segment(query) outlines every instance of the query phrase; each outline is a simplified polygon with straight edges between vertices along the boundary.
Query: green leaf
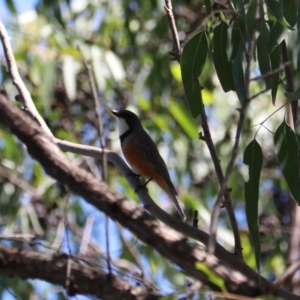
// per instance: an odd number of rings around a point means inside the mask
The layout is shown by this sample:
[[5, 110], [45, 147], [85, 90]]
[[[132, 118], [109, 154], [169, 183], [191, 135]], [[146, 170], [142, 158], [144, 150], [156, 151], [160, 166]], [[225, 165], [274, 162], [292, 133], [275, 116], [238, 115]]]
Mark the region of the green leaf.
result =
[[76, 97], [77, 87], [76, 77], [79, 70], [77, 61], [70, 55], [64, 55], [62, 56], [63, 66], [63, 74], [64, 84], [66, 91], [68, 97], [70, 101], [74, 101]]
[[191, 38], [186, 44], [183, 50], [180, 63], [181, 67], [182, 79], [186, 97], [189, 108], [193, 117], [195, 118], [200, 115], [203, 110], [203, 105], [200, 85], [198, 77], [199, 77], [203, 69], [206, 60], [208, 48], [208, 41], [205, 32], [201, 31]]
[[293, 100], [300, 99], [300, 86], [296, 91], [292, 92], [284, 92], [284, 95], [289, 99]]
[[271, 27], [270, 34], [270, 51], [273, 51], [275, 47], [281, 43], [285, 36], [287, 29], [281, 25], [278, 21], [275, 20], [275, 21]]
[[240, 14], [244, 12], [244, 1], [242, 0], [232, 0], [233, 6], [234, 4], [234, 9]]
[[238, 54], [241, 44], [241, 35], [244, 36], [245, 24], [245, 18], [246, 17], [242, 16], [240, 17], [234, 21], [231, 36], [231, 45], [232, 49], [230, 59], [232, 61], [235, 59]]
[[214, 65], [219, 79], [221, 84], [224, 91], [225, 92], [232, 90], [234, 91], [235, 89], [232, 71], [232, 63], [228, 61], [226, 49], [227, 44], [228, 30], [228, 26], [225, 22], [221, 22], [214, 28], [213, 47], [213, 53], [212, 51], [213, 57]]
[[246, 26], [248, 39], [252, 34], [255, 18], [255, 1], [252, 1], [249, 6], [248, 10], [246, 14]]
[[[288, 23], [283, 14], [282, 4], [281, 1], [275, 0], [268, 0], [267, 2], [267, 6], [269, 11], [278, 21], [280, 23], [285, 27], [287, 27], [291, 29], [291, 25]], [[282, 1], [286, 1], [288, 0], [284, 0]]]
[[178, 123], [182, 128], [190, 139], [196, 139], [198, 136], [198, 132], [197, 127], [194, 122], [181, 106], [177, 102], [173, 101], [168, 106], [168, 108], [173, 117]]
[[260, 239], [258, 221], [258, 211], [259, 189], [259, 185], [260, 175], [262, 167], [263, 161], [263, 156], [261, 147], [255, 139], [246, 147], [244, 154], [244, 164], [249, 165], [249, 178], [248, 182], [245, 182], [245, 192], [246, 212], [247, 220], [250, 234], [253, 245], [254, 246], [256, 262], [257, 269], [259, 272], [261, 250], [260, 249]]
[[295, 125], [295, 133], [297, 138], [298, 144], [298, 149], [300, 149], [300, 113], [299, 100], [298, 102], [297, 117]]
[[[268, 27], [264, 19], [263, 18], [260, 22], [260, 34], [257, 41], [257, 48], [258, 62], [261, 73], [263, 75], [271, 71], [270, 52], [270, 32]], [[269, 90], [272, 86], [272, 79], [273, 78], [269, 77], [264, 79], [266, 86]]]
[[272, 91], [271, 89], [272, 101], [273, 105], [275, 105], [276, 98], [279, 82], [280, 74], [281, 73], [277, 71], [276, 74], [274, 71], [280, 67], [281, 59], [281, 45], [277, 45], [271, 54], [271, 63], [272, 71], [274, 74], [272, 78]]
[[5, 0], [6, 5], [12, 14], [16, 15], [17, 13], [17, 11], [13, 0]]
[[241, 45], [240, 45], [237, 57], [235, 59], [232, 64], [233, 72], [233, 76], [235, 87], [236, 92], [238, 96], [239, 100], [242, 105], [245, 101], [245, 90], [244, 92], [245, 85], [244, 76], [243, 63], [243, 59], [244, 47]]
[[207, 17], [211, 16], [212, 12], [211, 0], [204, 0], [204, 2], [206, 10], [206, 15]]
[[293, 27], [297, 22], [297, 8], [294, 0], [281, 0], [283, 12], [283, 14], [288, 23]]
[[51, 103], [50, 102], [51, 94], [53, 90], [54, 82], [56, 78], [56, 68], [55, 70], [56, 62], [54, 61], [49, 61], [45, 63], [43, 77], [43, 88], [41, 97], [44, 107], [44, 111], [47, 116], [50, 112], [50, 107]]
[[197, 262], [196, 264], [196, 268], [204, 273], [208, 278], [208, 280], [218, 287], [225, 293], [227, 292], [225, 282], [223, 278], [216, 274], [213, 270], [209, 268], [202, 262]]
[[285, 179], [289, 187], [290, 191], [292, 195], [300, 206], [300, 186], [299, 165], [298, 148], [298, 144], [296, 136], [293, 130], [284, 121], [278, 128], [275, 133], [274, 139], [275, 147], [275, 151], [280, 164], [281, 169], [283, 173]]
[[60, 6], [57, 3], [53, 8], [53, 12], [54, 16], [62, 27], [63, 28], [65, 29], [66, 27], [66, 25], [62, 17], [61, 10]]

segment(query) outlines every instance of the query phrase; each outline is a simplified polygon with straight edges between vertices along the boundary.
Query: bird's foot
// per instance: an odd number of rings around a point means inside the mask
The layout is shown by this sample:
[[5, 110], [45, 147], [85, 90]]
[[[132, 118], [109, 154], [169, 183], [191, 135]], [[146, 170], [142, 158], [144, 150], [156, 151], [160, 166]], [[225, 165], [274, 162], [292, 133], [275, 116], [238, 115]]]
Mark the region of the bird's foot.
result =
[[147, 191], [146, 185], [154, 178], [152, 178], [148, 179], [144, 184], [142, 184], [135, 189], [135, 193], [136, 193], [140, 190], [142, 189], [146, 189]]

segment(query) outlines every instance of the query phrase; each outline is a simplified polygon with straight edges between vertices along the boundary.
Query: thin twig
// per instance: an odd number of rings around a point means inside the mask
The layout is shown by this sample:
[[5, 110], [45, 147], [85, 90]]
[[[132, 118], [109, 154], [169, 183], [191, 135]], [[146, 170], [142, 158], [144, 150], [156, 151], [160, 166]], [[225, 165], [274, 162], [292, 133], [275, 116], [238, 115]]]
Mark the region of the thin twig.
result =
[[[224, 175], [221, 166], [211, 135], [205, 111], [204, 109], [201, 115], [201, 124], [204, 134], [204, 139], [210, 152], [211, 157], [213, 162], [218, 179], [220, 187], [221, 188], [224, 181]], [[234, 237], [235, 245], [235, 253], [242, 257], [242, 248], [239, 230], [237, 222], [233, 208], [230, 194], [228, 188], [224, 194], [224, 205], [228, 213]]]
[[291, 62], [289, 61], [287, 62], [286, 62], [281, 66], [278, 68], [264, 74], [256, 77], [251, 78], [250, 81], [254, 81], [263, 80], [273, 76], [278, 73], [279, 73], [284, 70], [286, 69], [286, 67], [291, 65]]
[[275, 286], [279, 287], [286, 284], [291, 281], [292, 278], [299, 269], [300, 267], [300, 260], [297, 260], [287, 268], [285, 272], [274, 282]]
[[22, 101], [24, 111], [29, 114], [31, 118], [35, 120], [44, 130], [49, 136], [53, 136], [52, 133], [42, 117], [41, 117], [36, 108], [34, 104], [30, 94], [27, 89], [19, 73], [15, 59], [12, 50], [10, 43], [10, 39], [3, 24], [2, 24], [0, 20], [0, 38], [2, 43], [3, 49], [7, 64], [8, 71], [10, 75], [12, 80], [18, 91], [19, 95], [18, 100]]
[[17, 176], [15, 174], [11, 174], [4, 168], [0, 166], [0, 178], [2, 177], [21, 189], [26, 193], [28, 193], [33, 199], [38, 200], [42, 200], [42, 195], [34, 188], [25, 181], [21, 179]]
[[179, 62], [180, 62], [181, 52], [180, 42], [175, 20], [173, 12], [172, 1], [170, 0], [165, 0], [165, 4], [164, 8], [166, 11], [169, 21], [173, 39], [173, 44], [174, 52], [170, 53], [174, 56], [173, 58]]
[[85, 224], [83, 233], [82, 234], [81, 244], [79, 250], [79, 254], [85, 257], [87, 254], [91, 238], [92, 234], [91, 235], [94, 222], [94, 217], [90, 215], [87, 219]]
[[[139, 269], [139, 277], [143, 279], [144, 279], [144, 270], [143, 266], [142, 259], [141, 255], [136, 246], [135, 243], [130, 243], [124, 236], [123, 232], [123, 228], [118, 224], [117, 224], [119, 231], [119, 235], [122, 242], [125, 246], [133, 258], [133, 259], [138, 267]], [[124, 251], [124, 246], [122, 246], [122, 247]]]
[[[101, 105], [96, 88], [96, 85], [93, 72], [90, 64], [85, 57], [79, 46], [77, 46], [78, 50], [80, 53], [82, 60], [87, 71], [90, 85], [92, 91], [93, 99], [94, 97], [95, 110], [98, 122], [98, 132], [100, 143], [101, 148], [103, 151], [105, 148], [105, 139], [103, 127], [103, 123], [101, 113]], [[105, 215], [105, 228], [106, 244], [107, 260], [107, 264], [109, 275], [112, 271], [110, 262], [111, 258], [110, 256], [109, 237], [109, 218]], [[103, 181], [107, 182], [107, 158], [104, 150], [102, 155], [101, 161], [102, 169], [101, 167], [102, 177]]]

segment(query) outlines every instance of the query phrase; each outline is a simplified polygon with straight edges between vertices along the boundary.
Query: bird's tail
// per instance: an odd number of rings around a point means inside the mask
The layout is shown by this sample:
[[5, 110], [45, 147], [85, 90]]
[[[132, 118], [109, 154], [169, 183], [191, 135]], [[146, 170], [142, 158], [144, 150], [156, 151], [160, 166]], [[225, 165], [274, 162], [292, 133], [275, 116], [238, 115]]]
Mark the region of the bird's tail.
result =
[[171, 198], [183, 222], [187, 221], [186, 220], [186, 217], [181, 207], [180, 206], [177, 198], [176, 195], [169, 193], [169, 195]]

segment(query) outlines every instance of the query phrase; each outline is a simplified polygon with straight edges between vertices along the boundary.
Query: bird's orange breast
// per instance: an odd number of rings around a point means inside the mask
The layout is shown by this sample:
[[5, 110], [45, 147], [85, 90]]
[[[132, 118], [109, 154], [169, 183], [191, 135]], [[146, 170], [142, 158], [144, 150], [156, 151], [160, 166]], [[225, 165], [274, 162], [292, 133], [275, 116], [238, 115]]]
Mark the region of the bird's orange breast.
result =
[[157, 172], [154, 166], [138, 152], [136, 146], [136, 142], [133, 137], [129, 136], [124, 141], [122, 145], [122, 151], [127, 161], [134, 171], [140, 175], [146, 178], [153, 178], [157, 176]]
[[140, 141], [135, 139], [138, 138], [132, 135], [128, 135], [122, 143], [122, 151], [127, 161], [134, 171], [138, 174], [148, 179], [152, 178], [169, 196], [173, 196], [169, 185], [166, 180], [153, 164], [149, 162], [149, 160], [139, 152], [137, 150], [137, 145]]

